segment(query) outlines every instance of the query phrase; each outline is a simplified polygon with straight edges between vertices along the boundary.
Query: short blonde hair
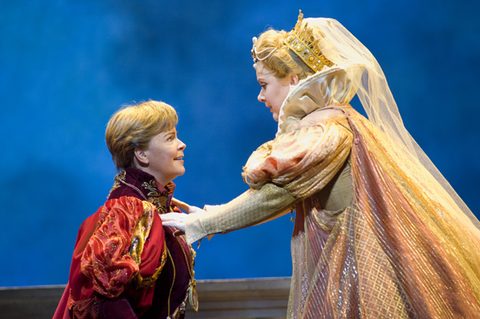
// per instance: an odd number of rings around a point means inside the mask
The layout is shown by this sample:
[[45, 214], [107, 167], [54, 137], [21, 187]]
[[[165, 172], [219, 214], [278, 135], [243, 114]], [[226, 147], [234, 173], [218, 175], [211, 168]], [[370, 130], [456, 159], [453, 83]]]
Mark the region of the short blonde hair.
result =
[[134, 150], [138, 148], [142, 149], [147, 148], [152, 137], [162, 132], [168, 131], [174, 127], [178, 121], [178, 117], [174, 108], [163, 102], [154, 101], [150, 100], [136, 105], [130, 105], [124, 106], [114, 113], [108, 122], [105, 134], [107, 146], [112, 156], [114, 162], [118, 170], [133, 166]]
[[[301, 79], [303, 79], [314, 73], [294, 52], [292, 52], [284, 42], [287, 33], [283, 30], [279, 31], [270, 28], [259, 36], [255, 44], [255, 48], [257, 52], [263, 52], [257, 57], [262, 61], [256, 63], [263, 63], [272, 73], [276, 78], [283, 79], [291, 74], [296, 74]], [[265, 56], [266, 58], [262, 60]]]

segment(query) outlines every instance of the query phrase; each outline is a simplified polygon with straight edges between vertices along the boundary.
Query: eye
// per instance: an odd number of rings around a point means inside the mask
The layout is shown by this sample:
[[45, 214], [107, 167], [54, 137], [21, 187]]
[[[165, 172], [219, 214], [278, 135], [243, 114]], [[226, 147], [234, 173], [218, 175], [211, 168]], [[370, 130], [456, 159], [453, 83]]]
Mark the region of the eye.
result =
[[267, 85], [268, 84], [263, 83], [261, 85], [260, 83], [261, 89], [266, 89]]

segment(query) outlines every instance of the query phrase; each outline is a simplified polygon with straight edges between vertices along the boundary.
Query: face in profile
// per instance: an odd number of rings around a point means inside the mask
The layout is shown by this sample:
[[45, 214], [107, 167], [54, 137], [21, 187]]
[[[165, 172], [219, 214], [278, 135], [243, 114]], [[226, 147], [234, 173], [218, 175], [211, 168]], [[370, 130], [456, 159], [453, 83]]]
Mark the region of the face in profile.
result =
[[260, 62], [255, 64], [256, 73], [257, 79], [261, 87], [260, 93], [257, 98], [260, 102], [265, 103], [265, 106], [270, 109], [273, 115], [273, 119], [278, 122], [279, 113], [282, 105], [289, 92], [290, 88], [290, 83], [289, 78], [283, 79], [279, 79], [273, 75], [269, 69], [265, 67], [263, 63]]
[[184, 157], [184, 150], [186, 146], [183, 142], [178, 139], [177, 132], [175, 127], [170, 130], [158, 134], [152, 137], [147, 148], [147, 149], [139, 151], [141, 156], [141, 169], [149, 173], [155, 177], [160, 184], [164, 185], [171, 181], [177, 177], [183, 175], [185, 172], [183, 157]]

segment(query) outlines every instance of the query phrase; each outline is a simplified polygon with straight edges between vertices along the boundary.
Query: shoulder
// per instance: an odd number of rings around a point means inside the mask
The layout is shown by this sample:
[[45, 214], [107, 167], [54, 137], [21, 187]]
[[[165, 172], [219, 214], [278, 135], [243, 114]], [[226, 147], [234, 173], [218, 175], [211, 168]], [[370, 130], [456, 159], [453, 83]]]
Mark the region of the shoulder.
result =
[[305, 124], [312, 123], [311, 125], [315, 125], [315, 123], [321, 123], [334, 122], [340, 120], [346, 119], [347, 115], [339, 108], [331, 107], [325, 107], [327, 108], [322, 108], [314, 111], [304, 117], [300, 122]]
[[151, 203], [133, 196], [123, 196], [121, 197], [107, 200], [103, 206], [97, 211], [98, 215], [98, 223], [113, 222], [125, 222], [134, 224], [140, 220], [145, 213], [152, 214], [156, 212], [155, 206]]
[[343, 124], [347, 122], [347, 116], [341, 109], [337, 108], [322, 108], [314, 111], [308, 114], [301, 119], [297, 121], [292, 121], [288, 126], [285, 132], [286, 133], [308, 128], [313, 127], [324, 127], [330, 124], [334, 125], [337, 124]]

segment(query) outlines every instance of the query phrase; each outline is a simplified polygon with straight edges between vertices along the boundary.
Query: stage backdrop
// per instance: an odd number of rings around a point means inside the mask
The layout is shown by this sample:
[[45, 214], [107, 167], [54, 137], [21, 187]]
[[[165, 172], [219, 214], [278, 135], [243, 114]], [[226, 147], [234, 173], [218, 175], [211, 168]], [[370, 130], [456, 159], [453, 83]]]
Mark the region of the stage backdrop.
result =
[[[250, 57], [251, 39], [270, 27], [289, 30], [295, 25], [300, 8], [307, 17], [332, 17], [340, 21], [372, 51], [383, 68], [407, 128], [475, 214], [480, 212], [479, 118], [480, 26], [478, 1], [434, 0], [378, 1], [331, 0], [327, 1], [225, 0], [19, 0], [0, 2], [0, 167], [0, 286], [21, 286], [63, 284], [67, 282], [71, 256], [78, 228], [83, 220], [96, 211], [106, 198], [116, 172], [104, 140], [105, 125], [112, 113], [122, 105], [150, 99], [165, 101], [175, 107], [179, 114], [178, 135], [186, 144], [185, 157], [186, 174], [176, 179], [176, 197], [197, 206], [227, 202], [247, 189], [241, 178], [242, 167], [251, 152], [264, 142], [274, 137], [276, 125], [266, 107], [256, 100], [259, 89]], [[198, 279], [207, 279], [286, 276], [291, 274], [290, 241], [293, 225], [288, 215], [272, 222], [205, 240], [197, 251], [196, 273]]]

